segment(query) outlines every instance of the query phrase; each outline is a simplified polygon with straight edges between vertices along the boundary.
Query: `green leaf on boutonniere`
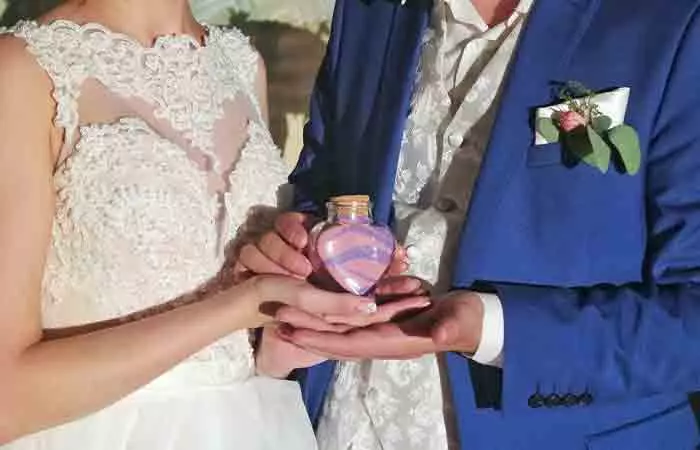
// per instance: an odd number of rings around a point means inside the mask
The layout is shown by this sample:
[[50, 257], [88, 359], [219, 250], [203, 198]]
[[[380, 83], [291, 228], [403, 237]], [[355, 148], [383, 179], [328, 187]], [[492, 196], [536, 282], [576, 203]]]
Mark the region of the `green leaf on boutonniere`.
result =
[[620, 156], [626, 171], [630, 175], [635, 175], [641, 167], [641, 148], [639, 138], [635, 129], [627, 125], [623, 124], [609, 130], [608, 133], [608, 138]]
[[611, 158], [611, 148], [595, 130], [589, 125], [586, 129], [587, 135], [593, 151], [590, 157], [594, 167], [598, 168], [602, 173], [606, 173], [608, 170]]
[[570, 132], [564, 134], [564, 141], [565, 149], [573, 154], [580, 160], [604, 173], [608, 170], [611, 157], [611, 149], [600, 136], [595, 131], [591, 126], [582, 126]]
[[609, 116], [603, 115], [599, 115], [591, 119], [591, 126], [598, 134], [602, 134], [609, 130], [612, 124], [612, 120]]
[[560, 132], [553, 119], [549, 118], [537, 118], [537, 130], [544, 139], [549, 143], [555, 143], [559, 141], [560, 137]]

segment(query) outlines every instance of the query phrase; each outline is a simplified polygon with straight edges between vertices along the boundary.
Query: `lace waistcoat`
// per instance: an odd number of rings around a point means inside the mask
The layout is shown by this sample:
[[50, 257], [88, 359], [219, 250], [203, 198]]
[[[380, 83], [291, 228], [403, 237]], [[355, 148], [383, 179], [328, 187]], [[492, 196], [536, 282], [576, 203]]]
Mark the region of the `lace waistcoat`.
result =
[[[22, 39], [53, 82], [56, 107], [55, 124], [65, 132], [64, 144], [54, 172], [56, 207], [51, 247], [44, 276], [43, 321], [46, 328], [62, 328], [127, 317], [170, 304], [196, 299], [203, 291], [216, 288], [227, 259], [226, 252], [251, 211], [262, 206], [276, 206], [276, 188], [285, 182], [287, 170], [268, 132], [254, 91], [259, 57], [239, 31], [208, 26], [204, 44], [188, 36], [162, 36], [151, 47], [97, 24], [80, 25], [61, 19], [47, 24], [25, 21], [4, 32]], [[231, 359], [238, 375], [247, 378], [253, 365], [246, 331], [236, 333], [196, 355], [197, 360]]]
[[[504, 22], [489, 29], [470, 2], [462, 0], [439, 0], [434, 3], [430, 28], [426, 30], [410, 113], [403, 136], [394, 189], [395, 232], [407, 247], [411, 274], [435, 284], [437, 295], [449, 287], [452, 265], [461, 227], [466, 215], [470, 197], [491, 132], [491, 125], [495, 118], [498, 92], [513, 54], [532, 0], [521, 0], [513, 14]], [[413, 360], [344, 362], [339, 364], [318, 428], [319, 449], [324, 450], [445, 450], [458, 447], [453, 408], [442, 361], [430, 354]]]

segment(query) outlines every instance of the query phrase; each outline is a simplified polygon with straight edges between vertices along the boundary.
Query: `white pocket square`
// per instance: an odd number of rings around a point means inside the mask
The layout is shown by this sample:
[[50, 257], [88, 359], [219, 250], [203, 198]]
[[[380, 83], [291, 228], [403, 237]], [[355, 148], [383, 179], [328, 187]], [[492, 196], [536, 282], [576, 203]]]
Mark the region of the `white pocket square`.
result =
[[[600, 112], [610, 118], [612, 122], [610, 128], [615, 127], [624, 123], [630, 92], [630, 88], [626, 87], [622, 87], [617, 89], [593, 95], [591, 98], [593, 103], [597, 105]], [[551, 118], [555, 112], [569, 111], [568, 103], [560, 103], [560, 104], [537, 108], [536, 113], [535, 121], [542, 118]], [[537, 131], [535, 131], [535, 145], [540, 146], [549, 142]]]

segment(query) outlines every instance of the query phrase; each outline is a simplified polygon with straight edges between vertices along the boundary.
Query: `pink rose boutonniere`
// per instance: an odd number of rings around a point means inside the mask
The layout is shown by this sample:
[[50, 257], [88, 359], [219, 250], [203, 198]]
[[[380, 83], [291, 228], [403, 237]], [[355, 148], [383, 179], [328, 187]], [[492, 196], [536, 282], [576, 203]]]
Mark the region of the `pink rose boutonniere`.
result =
[[596, 168], [603, 173], [607, 173], [612, 159], [625, 174], [634, 175], [639, 171], [641, 164], [641, 151], [639, 138], [635, 128], [623, 123], [613, 127], [611, 118], [601, 112], [594, 99], [596, 94], [578, 82], [569, 82], [563, 86], [558, 95], [563, 104], [549, 117], [541, 117], [537, 119], [536, 125], [538, 133], [549, 143], [561, 142], [563, 148], [567, 155]]

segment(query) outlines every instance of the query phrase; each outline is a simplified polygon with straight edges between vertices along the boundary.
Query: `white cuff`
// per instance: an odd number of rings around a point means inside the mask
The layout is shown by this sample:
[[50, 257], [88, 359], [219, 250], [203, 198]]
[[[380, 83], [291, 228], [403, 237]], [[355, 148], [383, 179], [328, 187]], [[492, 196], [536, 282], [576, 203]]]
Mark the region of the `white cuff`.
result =
[[480, 293], [477, 293], [482, 302], [484, 311], [481, 342], [475, 353], [471, 358], [478, 363], [485, 365], [497, 367], [502, 367], [503, 358], [504, 336], [504, 321], [502, 305], [500, 300], [497, 295]]

